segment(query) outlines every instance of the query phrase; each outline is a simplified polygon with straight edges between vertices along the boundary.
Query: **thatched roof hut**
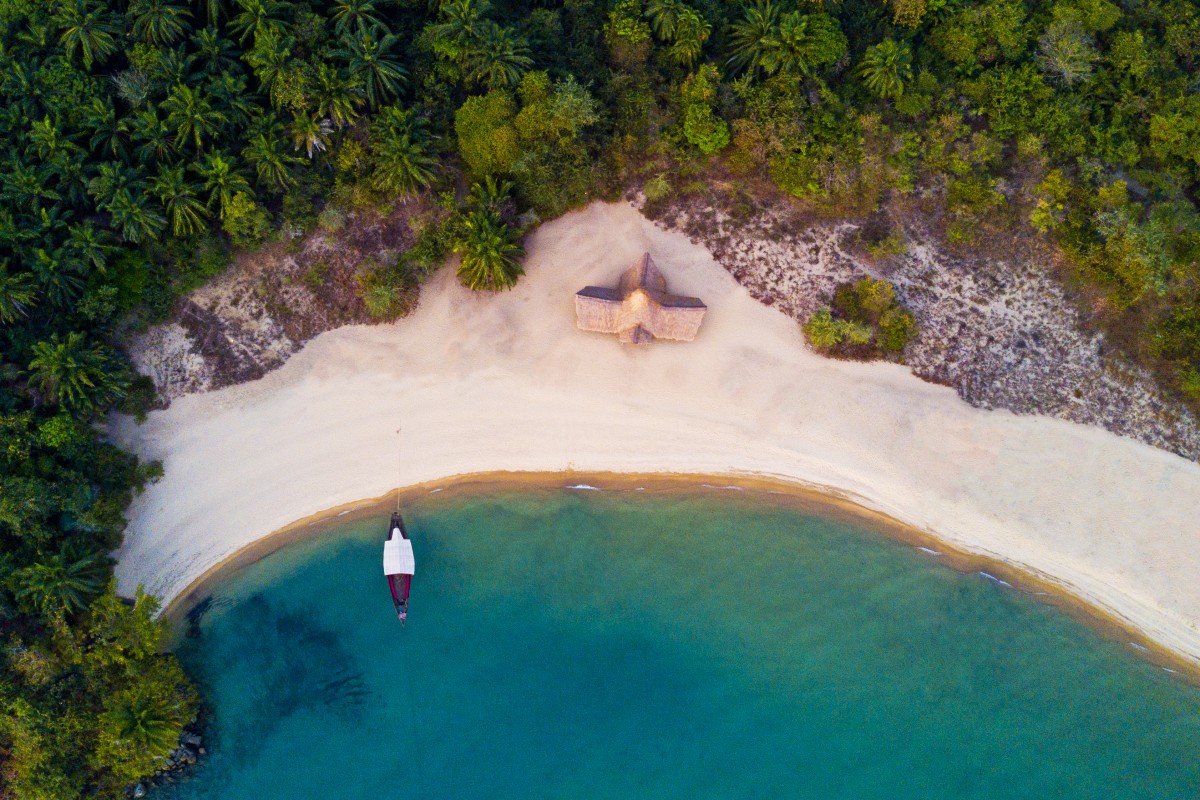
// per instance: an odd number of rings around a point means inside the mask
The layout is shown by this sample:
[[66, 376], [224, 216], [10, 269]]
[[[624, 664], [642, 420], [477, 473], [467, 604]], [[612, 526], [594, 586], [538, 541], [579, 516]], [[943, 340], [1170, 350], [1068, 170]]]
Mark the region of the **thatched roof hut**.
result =
[[577, 326], [582, 330], [616, 334], [623, 343], [644, 344], [658, 339], [691, 341], [695, 338], [707, 307], [697, 298], [668, 294], [665, 279], [648, 254], [644, 253], [621, 277], [616, 289], [588, 286], [576, 294]]

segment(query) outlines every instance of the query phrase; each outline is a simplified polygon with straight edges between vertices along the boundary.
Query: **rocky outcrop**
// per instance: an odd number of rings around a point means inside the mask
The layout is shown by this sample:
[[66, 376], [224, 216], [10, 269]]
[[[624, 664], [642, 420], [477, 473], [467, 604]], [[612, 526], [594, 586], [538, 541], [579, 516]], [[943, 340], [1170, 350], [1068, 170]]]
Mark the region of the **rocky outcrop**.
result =
[[900, 300], [917, 316], [921, 331], [905, 350], [905, 362], [922, 378], [954, 387], [960, 396], [974, 406], [1045, 415], [1103, 428], [1192, 459], [1200, 459], [1200, 423], [1183, 405], [1166, 396], [1148, 375], [1107, 346], [1103, 334], [1089, 330], [1044, 260], [1051, 256], [1034, 248], [1009, 247], [1002, 255], [952, 256], [916, 228], [903, 228], [905, 252], [876, 259], [859, 244], [859, 225], [842, 222], [801, 222], [763, 211], [750, 220], [734, 220], [716, 208], [672, 209], [659, 221], [705, 243], [720, 263], [757, 299], [802, 322], [829, 300], [837, 285], [869, 275], [893, 282]]
[[154, 775], [126, 788], [126, 796], [134, 798], [143, 798], [155, 787], [178, 782], [187, 777], [189, 772], [207, 752], [202, 743], [202, 736], [195, 729], [187, 729], [181, 734], [178, 747], [170, 753], [160, 770]]
[[[364, 273], [387, 264], [412, 245], [415, 236], [408, 222], [424, 210], [419, 202], [401, 205], [384, 217], [365, 210], [337, 220], [335, 229], [320, 228], [302, 237], [279, 242], [240, 257], [228, 272], [182, 299], [171, 319], [127, 338], [126, 349], [137, 370], [151, 378], [162, 401], [168, 402], [184, 394], [207, 391], [256, 379], [279, 367], [315, 335], [341, 326], [372, 321], [360, 296], [359, 283]], [[415, 305], [416, 288], [401, 303]]]

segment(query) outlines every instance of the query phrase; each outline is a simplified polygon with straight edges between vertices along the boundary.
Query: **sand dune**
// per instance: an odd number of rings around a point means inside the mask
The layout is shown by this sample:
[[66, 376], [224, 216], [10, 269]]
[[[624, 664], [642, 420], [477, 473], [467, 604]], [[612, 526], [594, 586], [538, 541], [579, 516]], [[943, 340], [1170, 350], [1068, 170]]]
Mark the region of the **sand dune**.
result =
[[[596, 204], [542, 227], [530, 240], [527, 275], [513, 292], [494, 297], [465, 291], [446, 270], [425, 289], [419, 311], [393, 326], [344, 328], [318, 337], [277, 371], [254, 383], [179, 399], [140, 426], [118, 419], [113, 437], [148, 457], [163, 459], [167, 476], [136, 501], [117, 572], [124, 591], [139, 584], [172, 598], [209, 568], [239, 549], [298, 518], [406, 485], [452, 475], [495, 470], [664, 472], [761, 475], [833, 489], [955, 545], [1038, 573], [1130, 622], [1167, 647], [1200, 662], [1200, 465], [1097, 429], [1060, 421], [978, 410], [960, 401], [952, 390], [920, 381], [901, 366], [840, 363], [809, 353], [795, 322], [751, 299], [706, 252], [679, 234], [661, 231], [628, 206]], [[702, 297], [710, 309], [696, 342], [631, 349], [608, 337], [574, 330], [573, 293], [586, 284], [609, 284], [642, 251], [649, 250], [676, 292]], [[395, 429], [404, 426], [404, 462], [397, 477]]]

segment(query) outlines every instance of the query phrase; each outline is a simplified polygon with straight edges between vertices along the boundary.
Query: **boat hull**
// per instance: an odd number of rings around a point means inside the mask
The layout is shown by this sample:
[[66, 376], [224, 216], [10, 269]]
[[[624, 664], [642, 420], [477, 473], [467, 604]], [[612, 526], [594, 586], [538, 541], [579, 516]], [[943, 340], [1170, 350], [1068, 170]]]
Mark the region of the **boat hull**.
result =
[[[412, 574], [393, 574], [385, 576], [397, 615], [403, 625], [406, 619], [412, 578]], [[385, 542], [393, 538], [397, 529], [401, 538], [408, 540], [408, 536], [400, 513], [396, 511], [391, 514], [385, 538]]]

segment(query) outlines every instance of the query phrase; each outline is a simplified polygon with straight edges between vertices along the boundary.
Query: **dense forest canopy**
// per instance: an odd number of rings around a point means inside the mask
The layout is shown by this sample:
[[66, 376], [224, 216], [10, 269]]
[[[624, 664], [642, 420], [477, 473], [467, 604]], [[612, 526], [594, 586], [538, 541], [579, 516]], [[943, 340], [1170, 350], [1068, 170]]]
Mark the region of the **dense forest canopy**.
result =
[[[224, 269], [233, 250], [300, 233], [331, 208], [384, 207], [419, 192], [438, 197], [416, 248], [362, 280], [363, 302], [386, 318], [401, 285], [414, 283], [454, 249], [463, 254], [461, 278], [476, 288], [504, 289], [520, 278], [521, 231], [580, 203], [639, 185], [651, 201], [705, 190], [715, 176], [738, 192], [787, 195], [817, 214], [863, 217], [893, 198], [909, 198], [951, 247], [984, 247], [997, 235], [1044, 237], [1060, 249], [1067, 276], [1126, 350], [1194, 404], [1200, 398], [1200, 11], [1189, 0], [612, 0], [309, 0], [115, 0], [0, 0], [0, 375], [0, 623], [3, 633], [0, 797], [53, 798], [119, 794], [125, 784], [156, 769], [195, 710], [196, 698], [175, 661], [161, 654], [151, 597], [123, 603], [113, 593], [109, 552], [121, 542], [124, 507], [155, 470], [101, 440], [94, 425], [111, 409], [139, 413], [153, 398], [116, 346], [123, 333], [166, 316], [179, 296]], [[861, 284], [841, 299], [863, 318], [820, 319], [809, 326], [833, 344], [896, 351], [913, 322], [888, 303], [871, 304], [873, 284]]]

